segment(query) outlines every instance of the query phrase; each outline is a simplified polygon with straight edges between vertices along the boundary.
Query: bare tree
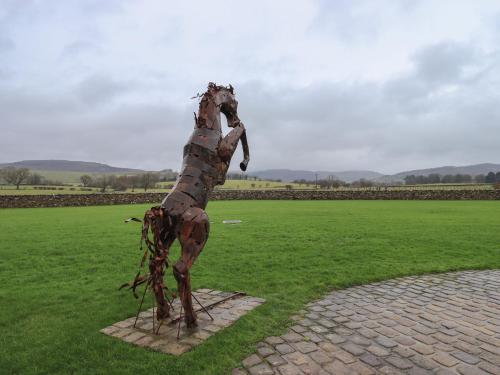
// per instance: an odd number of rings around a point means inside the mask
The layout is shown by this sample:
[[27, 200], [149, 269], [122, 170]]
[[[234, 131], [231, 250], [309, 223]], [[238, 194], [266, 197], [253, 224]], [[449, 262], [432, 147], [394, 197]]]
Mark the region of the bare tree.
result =
[[156, 184], [159, 180], [158, 175], [154, 173], [149, 172], [141, 175], [140, 176], [140, 185], [144, 190], [145, 192]]
[[484, 183], [485, 181], [485, 175], [483, 174], [479, 174], [474, 177], [474, 181], [478, 183]]
[[128, 177], [129, 185], [132, 189], [132, 192], [135, 192], [135, 188], [139, 187], [141, 184], [141, 177], [137, 175], [132, 175]]
[[44, 177], [41, 175], [37, 173], [31, 173], [28, 177], [26, 183], [29, 185], [40, 185], [44, 183]]
[[490, 172], [486, 175], [485, 180], [485, 182], [488, 183], [495, 183], [496, 179], [496, 176], [494, 172]]
[[25, 181], [26, 181], [30, 174], [30, 173], [29, 169], [25, 168], [20, 168], [8, 167], [2, 170], [2, 176], [5, 181], [9, 184], [15, 185], [17, 190], [18, 189], [19, 189], [20, 184], [21, 184]]
[[89, 175], [82, 175], [80, 178], [81, 184], [82, 182], [83, 187], [87, 187], [91, 185], [92, 183], [92, 177]]
[[130, 186], [130, 182], [128, 176], [123, 175], [121, 176], [117, 176], [113, 179], [110, 182], [110, 184], [111, 188], [117, 191], [126, 191], [129, 186]]
[[94, 183], [95, 186], [99, 188], [101, 193], [105, 193], [107, 188], [109, 184], [109, 180], [107, 176], [106, 175], [102, 175], [102, 176], [96, 179]]

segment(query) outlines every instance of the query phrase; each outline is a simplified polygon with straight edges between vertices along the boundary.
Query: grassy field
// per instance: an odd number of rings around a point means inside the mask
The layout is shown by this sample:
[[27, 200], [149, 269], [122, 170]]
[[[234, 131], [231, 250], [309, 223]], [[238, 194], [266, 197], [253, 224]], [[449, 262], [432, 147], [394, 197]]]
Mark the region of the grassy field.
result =
[[105, 175], [106, 174], [97, 174], [72, 171], [65, 171], [43, 170], [33, 170], [32, 172], [42, 175], [46, 179], [54, 181], [59, 181], [65, 184], [80, 184], [80, 177], [83, 175], [88, 174], [94, 177]]
[[244, 190], [249, 189], [260, 189], [258, 190], [267, 189], [284, 189], [286, 185], [289, 185], [293, 188], [299, 188], [299, 184], [288, 182], [284, 182], [268, 181], [264, 180], [260, 181], [259, 180], [255, 181], [251, 180], [226, 180], [225, 184], [219, 188], [226, 189], [240, 189]]
[[43, 186], [44, 189], [38, 189], [34, 186], [28, 185], [21, 185], [19, 189], [14, 186], [4, 185], [0, 187], [0, 195], [41, 195], [64, 194], [84, 194], [95, 193], [100, 190], [97, 188], [89, 188], [91, 191], [83, 190], [79, 187], [61, 186]]
[[[63, 184], [74, 185], [80, 185], [80, 177], [87, 174], [94, 178], [98, 178], [102, 176], [118, 176], [124, 173], [89, 173], [74, 171], [34, 170], [33, 170], [32, 173], [36, 173], [44, 177], [46, 180], [57, 181]], [[264, 181], [242, 180], [227, 180], [223, 188], [237, 189], [246, 189], [257, 188], [262, 189], [279, 187], [283, 188], [286, 184], [298, 187], [298, 184], [287, 182], [278, 182], [263, 180]], [[160, 184], [172, 184], [173, 181]]]
[[[99, 192], [99, 188], [90, 188], [90, 191], [82, 190], [80, 186], [54, 186], [49, 189], [38, 189], [31, 185], [21, 185], [18, 191], [15, 186], [7, 185], [0, 185], [0, 195], [28, 195], [51, 194], [86, 194]], [[294, 188], [299, 188], [298, 184], [267, 181], [234, 180], [226, 180], [226, 183], [222, 186], [218, 187], [218, 189], [240, 189], [244, 190], [253, 189], [285, 189], [285, 185], [290, 185]], [[148, 189], [148, 192], [165, 192], [169, 191], [164, 187], [174, 185], [173, 181], [168, 182], [162, 182], [157, 184], [157, 188]], [[133, 192], [140, 193], [144, 192], [144, 190], [140, 188], [136, 188]], [[107, 192], [113, 192], [113, 189], [108, 189]], [[129, 189], [125, 192], [132, 192], [132, 189]]]
[[[36, 209], [0, 209], [0, 326], [0, 373], [12, 374], [225, 374], [256, 348], [254, 344], [265, 337], [283, 332], [290, 316], [306, 303], [329, 290], [404, 275], [464, 269], [500, 268], [500, 202], [496, 201], [254, 201], [220, 202], [209, 203], [208, 212], [212, 223], [211, 238], [191, 271], [194, 288], [204, 287], [228, 291], [239, 290], [267, 299], [266, 303], [243, 317], [236, 324], [212, 337], [200, 346], [178, 358], [138, 348], [99, 333], [99, 329], [133, 315], [138, 304], [128, 292], [117, 292], [117, 286], [133, 277], [140, 255], [138, 248], [139, 224], [123, 224], [123, 218], [141, 215], [148, 206], [142, 205]], [[236, 225], [223, 225], [223, 219], [241, 219], [243, 223]], [[169, 275], [167, 283], [173, 286], [173, 278]], [[177, 246], [173, 251], [173, 260], [178, 254]]]
[[[494, 190], [493, 184], [427, 184], [423, 185], [376, 187], [339, 187], [332, 190], [342, 191], [371, 190], [375, 191], [379, 190], [388, 191], [415, 190]], [[100, 188], [88, 188], [91, 190], [85, 190], [78, 186], [54, 186], [47, 189], [40, 189], [30, 185], [21, 185], [19, 191], [14, 186], [0, 185], [0, 195], [20, 195], [61, 194], [84, 194], [99, 193]], [[303, 189], [310, 190], [315, 188], [314, 185], [310, 185], [269, 181], [231, 180], [227, 180], [223, 186], [217, 187], [220, 190], [265, 190], [286, 189], [288, 185], [293, 189]], [[148, 189], [148, 192], [160, 192], [165, 193], [169, 191], [168, 186], [172, 186], [175, 182], [162, 182], [157, 184], [156, 188]], [[143, 189], [137, 188], [133, 191], [129, 188], [125, 192], [129, 193], [133, 192], [138, 193], [144, 193]], [[115, 192], [110, 188], [106, 192]], [[125, 191], [115, 191], [121, 193]]]
[[[81, 187], [63, 186], [44, 186], [43, 185], [44, 189], [39, 189], [34, 186], [26, 185], [21, 185], [18, 191], [14, 186], [4, 186], [6, 185], [0, 187], [0, 195], [41, 195], [64, 194], [87, 194], [100, 193], [100, 188], [88, 188], [82, 189]], [[165, 193], [170, 191], [166, 189], [161, 187], [157, 187], [159, 188], [148, 189], [147, 192], [161, 192]], [[122, 193], [125, 191], [114, 191], [111, 189], [107, 189], [106, 192], [109, 193]], [[136, 193], [143, 193], [145, 190], [136, 188], [134, 191]], [[132, 189], [129, 189], [125, 192], [132, 192]], [[84, 190], [89, 189], [91, 190]]]
[[80, 184], [80, 177], [83, 175], [89, 175], [94, 178], [97, 178], [103, 176], [120, 175], [124, 173], [90, 173], [78, 171], [69, 171], [47, 170], [31, 170], [32, 173], [36, 173], [42, 176], [47, 180], [56, 181], [60, 182], [64, 184]]
[[103, 176], [118, 176], [124, 173], [90, 173], [79, 171], [69, 171], [47, 170], [32, 170], [31, 173], [36, 173], [44, 177], [45, 179], [53, 181], [58, 181], [64, 184], [80, 184], [80, 177], [83, 175], [89, 175], [94, 178], [97, 178]]

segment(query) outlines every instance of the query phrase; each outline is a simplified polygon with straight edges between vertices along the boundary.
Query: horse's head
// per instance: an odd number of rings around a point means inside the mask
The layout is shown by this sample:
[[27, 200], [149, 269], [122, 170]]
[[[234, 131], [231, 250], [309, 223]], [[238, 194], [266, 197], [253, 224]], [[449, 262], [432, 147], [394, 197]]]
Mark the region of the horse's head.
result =
[[[241, 140], [244, 155], [244, 159], [240, 165], [241, 170], [245, 171], [249, 160], [249, 151], [245, 128], [239, 119], [237, 112], [238, 103], [234, 95], [234, 91], [232, 86], [227, 87], [223, 86], [219, 86], [213, 83], [209, 83], [207, 91], [203, 95], [200, 104], [200, 108], [198, 113], [198, 117], [195, 116], [196, 125], [198, 128], [207, 127], [221, 132], [220, 111], [226, 116], [228, 126], [232, 128], [237, 128], [228, 133], [227, 137], [233, 137], [237, 136], [235, 147], [238, 141]], [[235, 151], [232, 149], [231, 154]]]
[[234, 90], [232, 86], [227, 87], [223, 86], [219, 86], [213, 83], [209, 83], [207, 92], [209, 92], [214, 98], [221, 111], [227, 119], [228, 126], [233, 128], [239, 125], [240, 121], [237, 113], [238, 101], [235, 99]]

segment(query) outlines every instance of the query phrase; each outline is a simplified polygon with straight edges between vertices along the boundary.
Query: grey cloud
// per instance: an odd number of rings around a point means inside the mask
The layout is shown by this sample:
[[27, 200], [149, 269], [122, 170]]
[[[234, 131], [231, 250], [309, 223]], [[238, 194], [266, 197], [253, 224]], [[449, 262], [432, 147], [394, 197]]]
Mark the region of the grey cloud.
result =
[[43, 92], [30, 92], [24, 87], [13, 89], [0, 87], [0, 110], [2, 122], [2, 131], [9, 128], [16, 129], [19, 124], [24, 124], [33, 127], [37, 127], [40, 121], [49, 121], [51, 120], [62, 121], [78, 111], [81, 107], [77, 101], [70, 96], [62, 95], [47, 95]]
[[0, 35], [0, 51], [3, 53], [7, 52], [10, 50], [14, 49], [15, 45], [13, 41], [9, 38]]
[[[260, 81], [241, 83], [236, 87], [241, 119], [247, 126], [252, 155], [252, 169], [288, 167], [331, 170], [336, 169], [367, 168], [379, 169], [412, 167], [414, 157], [427, 165], [447, 163], [453, 158], [458, 161], [465, 154], [482, 156], [488, 162], [496, 156], [500, 133], [492, 131], [499, 128], [500, 110], [491, 98], [481, 98], [481, 92], [491, 77], [498, 73], [498, 64], [493, 64], [483, 78], [472, 83], [463, 84], [461, 74], [450, 75], [444, 82], [459, 85], [457, 91], [441, 96], [429, 98], [430, 94], [441, 81], [422, 80], [422, 66], [436, 66], [432, 58], [453, 66], [457, 73], [465, 64], [472, 66], [482, 62], [472, 59], [463, 59], [462, 54], [446, 52], [444, 60], [439, 54], [421, 53], [415, 63], [414, 70], [385, 84], [346, 83], [326, 83], [310, 85], [304, 88], [294, 88], [287, 86], [270, 86]], [[0, 96], [0, 101], [8, 129], [17, 129], [6, 133], [3, 139], [5, 152], [18, 158], [66, 158], [95, 160], [152, 169], [180, 167], [182, 147], [193, 126], [192, 111], [196, 109], [196, 103], [187, 99], [174, 105], [167, 102], [150, 105], [129, 105], [119, 97], [131, 87], [100, 75], [87, 78], [70, 97], [67, 93], [58, 98], [10, 93]], [[104, 112], [89, 112], [86, 105], [105, 104], [111, 100], [117, 101], [113, 108]], [[24, 139], [24, 145], [22, 153], [16, 145], [15, 139]], [[384, 160], [392, 160], [392, 165], [383, 164]], [[449, 56], [458, 56], [456, 61]], [[78, 100], [83, 98], [85, 106]]]
[[77, 0], [73, 2], [80, 5], [83, 11], [87, 14], [94, 16], [97, 14], [103, 14], [110, 13], [114, 14], [121, 11], [131, 0], [108, 0], [104, 2], [100, 0], [87, 0], [83, 2]]
[[324, 0], [319, 0], [317, 16], [310, 28], [310, 32], [315, 33], [327, 33], [337, 35], [346, 43], [369, 43], [374, 41], [378, 38], [386, 23], [390, 18], [405, 13], [409, 13], [418, 7], [418, 2], [410, 0], [381, 0], [377, 2], [370, 0], [359, 0], [354, 2], [349, 0], [338, 0], [334, 1]]
[[63, 58], [69, 58], [69, 59], [77, 57], [83, 53], [88, 52], [99, 51], [99, 47], [96, 44], [86, 40], [78, 40], [69, 44], [64, 47], [61, 54]]
[[341, 0], [333, 2], [326, 0], [320, 0], [318, 3], [319, 7], [317, 17], [310, 27], [310, 31], [314, 33], [322, 33], [324, 32], [333, 33], [339, 36], [347, 42], [358, 42], [372, 40], [376, 38], [378, 28], [378, 24], [376, 19], [366, 12], [360, 11], [360, 4], [361, 8], [368, 3], [364, 1], [355, 3], [348, 0]]
[[132, 83], [126, 82], [121, 82], [102, 74], [96, 74], [82, 80], [77, 86], [75, 91], [78, 97], [85, 103], [89, 105], [103, 105], [123, 94], [133, 86]]
[[[500, 72], [498, 59], [480, 79], [464, 82], [461, 72], [464, 66], [483, 66], [483, 54], [470, 52], [467, 48], [454, 49], [449, 44], [443, 54], [421, 53], [415, 63], [415, 69], [384, 84], [328, 84], [312, 85], [305, 89], [267, 89], [265, 85], [253, 83], [242, 88], [240, 109], [243, 121], [248, 124], [250, 138], [252, 127], [257, 134], [255, 153], [269, 156], [269, 150], [274, 150], [266, 163], [263, 157], [259, 162], [268, 166], [279, 167], [288, 164], [288, 160], [297, 161], [299, 167], [313, 169], [315, 165], [323, 169], [360, 168], [368, 165], [372, 168], [384, 170], [382, 160], [392, 160], [393, 168], [410, 168], [416, 158], [424, 165], [476, 162], [483, 160], [498, 161], [497, 150], [500, 139], [499, 122], [500, 110], [494, 102], [500, 100], [498, 92], [493, 97], [483, 97], [484, 87]], [[423, 71], [427, 78], [432, 78], [430, 67], [441, 69], [439, 62], [454, 72], [446, 76], [445, 80], [422, 80]], [[436, 89], [443, 83], [455, 85], [455, 91], [436, 94]], [[435, 50], [436, 46], [425, 48], [426, 52]], [[349, 158], [336, 159], [340, 154]], [[326, 161], [322, 155], [332, 155]]]
[[[8, 57], [9, 53], [15, 49], [15, 44], [12, 39], [6, 36], [7, 35], [2, 35], [2, 28], [0, 25], [0, 79], [5, 80], [10, 78], [8, 73], [10, 70], [8, 66]], [[0, 81], [0, 86], [2, 83]]]
[[[473, 99], [472, 91], [477, 90], [479, 85], [483, 85], [485, 81], [491, 80], [498, 70], [499, 56], [492, 55], [488, 57], [487, 54], [471, 45], [451, 42], [442, 42], [421, 49], [415, 53], [412, 59], [415, 68], [409, 73], [386, 82], [383, 86], [384, 93], [397, 107], [399, 113], [414, 116], [425, 115], [433, 108], [437, 108], [443, 104], [443, 100], [450, 98], [458, 100], [464, 95]], [[447, 90], [454, 93], [447, 93]]]
[[[421, 60], [417, 60], [412, 72], [384, 83], [331, 83], [313, 84], [303, 88], [284, 86], [272, 86], [257, 80], [236, 85], [240, 117], [247, 127], [252, 157], [251, 170], [282, 167], [331, 170], [370, 168], [390, 172], [415, 167], [415, 160], [419, 160], [419, 166], [487, 161], [494, 161], [500, 140], [499, 123], [498, 93], [492, 97], [481, 97], [485, 85], [499, 73], [499, 65], [490, 60], [490, 68], [479, 80], [463, 83], [460, 73], [453, 75], [445, 82], [457, 85], [456, 91], [432, 97], [436, 82], [430, 83], [420, 78]], [[131, 104], [120, 98], [127, 87], [101, 76], [89, 78], [72, 96], [67, 93], [55, 98], [17, 93], [0, 95], [0, 106], [6, 120], [2, 148], [10, 160], [32, 158], [66, 158], [92, 160], [148, 169], [179, 168], [183, 146], [193, 126], [192, 111], [196, 110], [197, 103], [186, 98], [174, 103], [166, 101], [149, 104]], [[116, 103], [105, 111], [88, 111], [88, 103], [95, 105], [98, 99], [104, 103], [112, 100]], [[476, 60], [459, 60], [456, 65], [482, 65], [482, 54], [476, 54]], [[132, 87], [131, 91], [148, 92], [144, 87]], [[23, 139], [23, 150], [16, 146], [16, 139]], [[88, 101], [83, 103], [79, 100], [82, 96], [82, 87]], [[422, 53], [427, 64], [431, 56]]]
[[[182, 146], [193, 127], [192, 114], [186, 107], [170, 105], [166, 103], [155, 105], [121, 105], [104, 113], [91, 112], [77, 102], [59, 97], [49, 101], [41, 96], [36, 99], [18, 93], [14, 100], [12, 92], [8, 103], [0, 95], [0, 112], [7, 115], [2, 118], [2, 137], [0, 142], [3, 155], [9, 155], [9, 160], [33, 158], [37, 159], [60, 158], [98, 161], [120, 165], [154, 169], [167, 168], [179, 168], [182, 157]], [[27, 113], [22, 116], [15, 116], [23, 110]], [[53, 108], [50, 114], [45, 110]], [[58, 102], [58, 106], [53, 105]]]
[[[247, 126], [252, 158], [249, 170], [272, 168], [295, 168], [319, 170], [374, 169], [386, 172], [445, 164], [498, 161], [500, 111], [499, 107], [500, 55], [495, 45], [477, 43], [479, 39], [449, 38], [418, 39], [405, 50], [400, 61], [386, 68], [383, 61], [395, 62], [392, 46], [407, 47], [397, 44], [369, 50], [371, 44], [384, 44], [387, 36], [385, 6], [389, 4], [389, 17], [405, 15], [411, 18], [415, 2], [384, 1], [336, 2], [321, 2], [318, 14], [309, 24], [309, 17], [314, 18], [314, 3], [305, 2], [296, 6], [307, 11], [307, 17], [275, 23], [273, 11], [281, 10], [279, 5], [268, 5], [269, 12], [250, 25], [237, 17], [220, 27], [215, 24], [199, 25], [210, 4], [190, 23], [191, 17], [181, 17], [186, 8], [169, 13], [158, 4], [141, 7], [141, 2], [93, 2], [53, 3], [47, 9], [69, 7], [58, 15], [68, 15], [67, 23], [51, 30], [52, 17], [35, 2], [26, 2], [22, 13], [13, 5], [9, 11], [11, 17], [5, 35], [21, 34], [8, 61], [17, 74], [15, 79], [0, 81], [0, 161], [57, 158], [87, 160], [148, 169], [179, 168], [183, 147], [193, 127], [193, 113], [198, 105], [188, 97], [205, 88], [208, 80], [235, 85], [241, 119]], [[31, 54], [29, 37], [41, 30], [40, 40], [50, 48], [39, 49], [36, 56]], [[385, 70], [371, 79], [351, 73], [351, 63], [353, 71], [363, 73], [363, 69]], [[26, 22], [27, 14], [38, 22], [33, 30], [21, 28]], [[75, 33], [57, 39], [57, 32], [67, 25]], [[493, 40], [500, 34], [493, 28], [482, 32]], [[166, 22], [158, 25], [140, 24], [142, 19]], [[9, 70], [0, 65], [0, 75], [10, 76]], [[286, 16], [301, 17], [303, 13], [290, 11]], [[374, 69], [370, 57], [379, 59]], [[248, 14], [255, 10], [246, 2]], [[415, 52], [416, 45], [425, 46]]]
[[442, 84], [451, 82], [455, 82], [462, 79], [465, 68], [470, 64], [477, 63], [477, 50], [472, 46], [465, 44], [450, 42], [442, 42], [423, 49], [416, 53], [413, 59], [416, 66], [416, 74], [418, 78], [431, 84]]

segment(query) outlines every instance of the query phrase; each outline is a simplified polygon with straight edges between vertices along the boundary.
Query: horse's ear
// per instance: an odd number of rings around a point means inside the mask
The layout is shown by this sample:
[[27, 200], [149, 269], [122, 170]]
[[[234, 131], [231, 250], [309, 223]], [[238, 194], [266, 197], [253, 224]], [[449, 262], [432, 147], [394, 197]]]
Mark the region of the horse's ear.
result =
[[229, 92], [230, 90], [231, 94], [234, 94], [234, 89], [232, 85], [230, 83], [229, 85]]

